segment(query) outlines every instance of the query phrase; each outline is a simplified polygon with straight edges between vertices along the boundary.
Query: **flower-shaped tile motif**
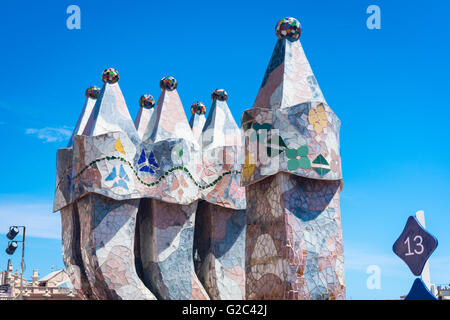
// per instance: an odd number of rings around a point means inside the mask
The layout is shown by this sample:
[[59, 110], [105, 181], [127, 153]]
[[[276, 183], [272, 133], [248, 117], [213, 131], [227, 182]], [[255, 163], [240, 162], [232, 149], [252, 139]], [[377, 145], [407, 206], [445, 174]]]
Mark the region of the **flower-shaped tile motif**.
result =
[[299, 167], [303, 169], [310, 169], [311, 167], [311, 163], [308, 157], [307, 156], [309, 151], [307, 146], [306, 145], [296, 149], [286, 149], [286, 155], [289, 160], [288, 161], [288, 169], [292, 171], [296, 171]]
[[112, 171], [105, 180], [106, 181], [114, 181], [112, 187], [121, 187], [127, 190], [128, 190], [128, 186], [126, 182], [127, 181], [129, 181], [129, 178], [125, 171], [123, 167], [123, 165], [120, 165], [119, 175], [117, 175], [117, 171], [115, 167], [114, 167]]
[[145, 151], [146, 150], [142, 150], [138, 163], [139, 171], [144, 172], [148, 172], [152, 174], [154, 174], [156, 169], [160, 168], [159, 167], [154, 154], [152, 150], [147, 158]]
[[323, 104], [319, 104], [316, 109], [310, 109], [308, 117], [308, 120], [311, 125], [313, 125], [314, 129], [318, 135], [319, 134], [323, 131], [323, 129], [327, 127], [328, 121], [325, 109]]

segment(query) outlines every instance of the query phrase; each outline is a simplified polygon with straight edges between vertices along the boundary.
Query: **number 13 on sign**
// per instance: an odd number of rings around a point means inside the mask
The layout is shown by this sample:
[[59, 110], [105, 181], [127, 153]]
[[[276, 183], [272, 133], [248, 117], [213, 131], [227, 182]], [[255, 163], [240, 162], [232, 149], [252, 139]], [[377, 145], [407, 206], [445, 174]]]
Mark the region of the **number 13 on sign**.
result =
[[414, 249], [414, 252], [411, 252], [410, 239], [408, 236], [404, 243], [406, 244], [408, 249], [404, 256], [408, 256], [413, 255], [415, 254], [420, 255], [424, 252], [424, 248], [422, 244], [423, 240], [423, 239], [420, 235], [416, 235], [414, 238], [416, 248], [418, 247], [420, 248], [419, 252], [417, 249]]
[[436, 248], [438, 243], [436, 238], [424, 229], [415, 217], [410, 216], [408, 219], [404, 229], [402, 233], [393, 245], [393, 250], [408, 266], [415, 276], [419, 276], [422, 272], [424, 265], [432, 253]]

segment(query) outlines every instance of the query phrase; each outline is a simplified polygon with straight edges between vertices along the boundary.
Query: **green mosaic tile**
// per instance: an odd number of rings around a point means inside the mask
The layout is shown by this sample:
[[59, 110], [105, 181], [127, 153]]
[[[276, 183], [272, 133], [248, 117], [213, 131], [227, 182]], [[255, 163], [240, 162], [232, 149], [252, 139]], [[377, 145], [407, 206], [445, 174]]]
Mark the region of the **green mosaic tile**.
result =
[[314, 167], [313, 169], [322, 177], [326, 175], [330, 170], [331, 169], [324, 168]]
[[324, 158], [322, 154], [319, 154], [313, 162], [315, 164], [329, 165], [329, 164], [325, 158]]
[[300, 157], [305, 157], [307, 156], [309, 151], [307, 146], [306, 145], [304, 146], [300, 146], [302, 147], [298, 148], [297, 153]]
[[311, 168], [311, 164], [310, 160], [306, 157], [301, 157], [299, 161], [299, 164], [300, 168], [305, 169], [309, 169]]

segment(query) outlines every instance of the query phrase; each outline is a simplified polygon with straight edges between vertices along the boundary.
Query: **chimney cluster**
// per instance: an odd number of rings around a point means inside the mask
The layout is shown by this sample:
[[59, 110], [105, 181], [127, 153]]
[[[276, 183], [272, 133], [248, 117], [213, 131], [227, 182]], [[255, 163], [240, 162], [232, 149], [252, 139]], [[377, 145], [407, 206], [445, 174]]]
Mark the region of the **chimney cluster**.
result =
[[340, 121], [326, 102], [300, 43], [301, 25], [295, 18], [287, 17], [277, 23], [275, 30], [278, 39], [253, 107], [242, 114], [242, 128], [238, 127], [227, 103], [229, 94], [223, 89], [216, 89], [211, 93], [212, 103], [208, 113], [204, 103], [197, 101], [191, 105], [191, 117], [189, 122], [178, 94], [178, 82], [174, 77], [166, 76], [160, 80], [161, 94], [157, 100], [147, 93], [139, 98], [140, 111], [133, 122], [119, 85], [119, 72], [111, 67], [102, 73], [103, 88], [89, 87], [86, 91], [86, 101], [68, 146], [57, 152], [57, 176], [54, 210], [61, 212], [63, 231], [63, 253], [65, 264], [79, 295], [86, 299], [339, 299], [345, 298], [342, 235], [339, 198], [342, 182], [339, 140]]

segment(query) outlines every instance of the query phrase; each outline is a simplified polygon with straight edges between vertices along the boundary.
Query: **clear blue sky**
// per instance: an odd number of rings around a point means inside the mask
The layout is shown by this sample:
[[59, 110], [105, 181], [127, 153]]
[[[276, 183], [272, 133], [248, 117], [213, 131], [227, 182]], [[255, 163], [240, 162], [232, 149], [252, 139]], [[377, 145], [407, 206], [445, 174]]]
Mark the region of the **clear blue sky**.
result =
[[[139, 95], [146, 93], [159, 97], [159, 79], [166, 75], [174, 76], [179, 82], [178, 90], [187, 112], [191, 103], [199, 99], [210, 106], [210, 93], [218, 86], [229, 92], [229, 106], [238, 122], [243, 110], [252, 106], [276, 41], [274, 26], [284, 16], [295, 16], [303, 25], [302, 43], [326, 99], [342, 121], [341, 148], [345, 186], [342, 195], [342, 215], [346, 264], [347, 297], [354, 299], [395, 299], [408, 291], [414, 279], [405, 264], [392, 253], [391, 248], [409, 216], [421, 209], [425, 210], [428, 229], [439, 238], [439, 247], [430, 260], [432, 282], [450, 283], [450, 225], [449, 210], [450, 176], [449, 81], [450, 61], [449, 21], [450, 5], [447, 1], [278, 1], [231, 2], [157, 1], [9, 1], [2, 3], [0, 13], [1, 62], [0, 85], [0, 140], [2, 179], [0, 186], [0, 233], [5, 232], [10, 224], [26, 223], [30, 236], [26, 253], [27, 276], [37, 267], [44, 276], [53, 264], [62, 268], [59, 214], [51, 212], [54, 188], [56, 150], [67, 145], [67, 134], [74, 126], [84, 101], [84, 90], [91, 85], [101, 85], [101, 71], [107, 67], [117, 68], [121, 74], [120, 84], [133, 117], [137, 114]], [[368, 30], [366, 8], [373, 3], [381, 7], [381, 30]], [[81, 30], [68, 30], [66, 8], [75, 3], [81, 8]], [[366, 268], [370, 265], [379, 265], [381, 269], [381, 290], [368, 290]], [[7, 239], [0, 235], [0, 269], [5, 268], [8, 257], [4, 252]], [[13, 260], [18, 267], [20, 254], [16, 253]]]

